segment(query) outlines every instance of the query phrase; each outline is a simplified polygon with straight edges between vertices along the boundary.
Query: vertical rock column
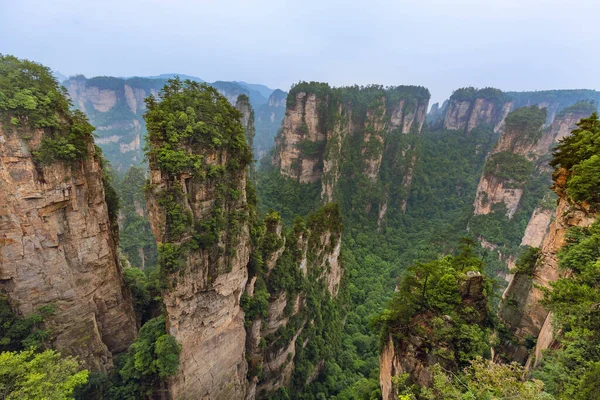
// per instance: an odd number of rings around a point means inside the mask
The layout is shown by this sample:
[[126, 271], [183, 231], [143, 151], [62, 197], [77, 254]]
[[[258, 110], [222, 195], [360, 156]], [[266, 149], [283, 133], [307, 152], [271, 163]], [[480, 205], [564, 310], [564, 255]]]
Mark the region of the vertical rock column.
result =
[[45, 166], [35, 162], [31, 152], [38, 147], [45, 133], [41, 130], [30, 130], [25, 133], [5, 129], [0, 123], [0, 289], [8, 295], [11, 303], [21, 315], [34, 313], [39, 306], [51, 306], [56, 312], [45, 320], [45, 328], [51, 335], [51, 345], [62, 353], [80, 356], [87, 368], [103, 372], [112, 367], [112, 354], [127, 349], [137, 333], [136, 321], [129, 292], [124, 286], [116, 252], [117, 240], [114, 236], [105, 199], [102, 168], [90, 137], [88, 145], [89, 154], [84, 160], [69, 164], [57, 161]]
[[[163, 295], [167, 318], [167, 330], [182, 346], [179, 372], [170, 382], [171, 397], [175, 399], [242, 399], [246, 390], [246, 375], [244, 314], [240, 306], [240, 298], [248, 277], [247, 267], [250, 251], [249, 216], [246, 198], [246, 165], [252, 158], [240, 121], [241, 114], [211, 87], [179, 82], [164, 90], [160, 103], [149, 103], [149, 112], [146, 116], [150, 137], [150, 183], [147, 198], [150, 221], [159, 245], [159, 268], [164, 288]], [[181, 140], [176, 142], [168, 136], [173, 133], [161, 117], [170, 111], [190, 125], [175, 133]], [[165, 153], [192, 161], [176, 170], [166, 161]]]

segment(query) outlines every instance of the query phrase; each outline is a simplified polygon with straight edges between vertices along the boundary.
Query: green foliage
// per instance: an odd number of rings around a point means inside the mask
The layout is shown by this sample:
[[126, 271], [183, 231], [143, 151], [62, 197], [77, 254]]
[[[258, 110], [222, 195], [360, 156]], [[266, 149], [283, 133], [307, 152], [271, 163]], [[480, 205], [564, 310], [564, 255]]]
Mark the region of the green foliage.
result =
[[242, 309], [244, 310], [245, 316], [246, 327], [250, 326], [252, 321], [258, 318], [266, 318], [268, 315], [268, 311], [270, 295], [262, 279], [255, 282], [255, 290], [253, 296], [248, 296], [246, 293], [242, 294], [240, 302]]
[[183, 255], [180, 246], [170, 243], [164, 243], [158, 245], [158, 262], [159, 270], [163, 275], [172, 273], [177, 271], [186, 264], [182, 258]]
[[307, 215], [319, 206], [320, 199], [321, 183], [317, 182], [313, 184], [298, 184], [295, 180], [281, 175], [277, 169], [267, 160], [263, 163], [259, 169], [257, 189], [259, 194], [261, 211], [265, 212], [268, 210], [276, 209], [281, 215], [285, 224], [291, 224], [295, 217], [299, 215]]
[[123, 274], [123, 278], [126, 284], [129, 288], [132, 294], [136, 311], [141, 315], [150, 303], [151, 297], [148, 287], [148, 279], [144, 273], [144, 272], [137, 268], [134, 267], [124, 268]]
[[119, 360], [118, 373], [121, 380], [113, 389], [113, 394], [116, 394], [116, 398], [129, 399], [141, 399], [151, 394], [156, 384], [176, 374], [179, 366], [179, 356], [181, 348], [173, 336], [166, 334], [165, 327], [165, 316], [160, 316], [145, 323], [140, 330], [138, 336], [125, 355]]
[[553, 158], [550, 164], [557, 169], [564, 169], [567, 176], [567, 192], [574, 202], [587, 202], [594, 210], [598, 205], [600, 200], [598, 196], [598, 182], [597, 174], [600, 164], [598, 157], [600, 153], [600, 121], [595, 111], [589, 118], [584, 118], [577, 124], [578, 128], [559, 142], [553, 154]]
[[526, 381], [522, 379], [524, 368], [515, 363], [509, 364], [495, 364], [479, 358], [471, 361], [470, 366], [465, 368], [463, 374], [458, 376], [444, 370], [441, 366], [437, 365], [433, 368], [434, 376], [433, 388], [424, 388], [418, 397], [423, 399], [434, 400], [501, 399], [542, 400], [553, 400], [553, 396], [543, 391], [543, 384], [540, 380]]
[[151, 268], [156, 265], [157, 257], [157, 250], [156, 241], [150, 226], [146, 213], [146, 200], [144, 194], [145, 177], [143, 168], [133, 166], [130, 168], [121, 180], [117, 180], [116, 184], [116, 188], [122, 203], [121, 209], [123, 217], [120, 224], [120, 247], [127, 258], [136, 268]]
[[317, 157], [322, 156], [325, 149], [326, 141], [322, 141], [314, 142], [310, 140], [306, 139], [297, 143], [296, 146], [300, 151], [301, 157], [308, 158], [313, 158]]
[[[449, 362], [448, 366], [463, 365], [476, 357], [489, 353], [489, 330], [482, 324], [487, 313], [487, 306], [484, 300], [483, 309], [475, 310], [476, 304], [472, 304], [468, 307], [463, 304], [459, 284], [466, 279], [466, 272], [477, 273], [483, 270], [481, 259], [477, 258], [473, 252], [473, 241], [465, 240], [460, 252], [455, 256], [447, 256], [431, 262], [418, 264], [409, 267], [390, 303], [374, 323], [381, 333], [381, 341], [386, 341], [390, 335], [400, 342], [413, 335], [423, 337], [422, 329], [428, 330], [427, 343], [422, 346], [433, 350], [442, 348], [446, 349], [444, 353], [438, 352], [438, 355]], [[492, 289], [488, 284], [483, 284], [481, 296]], [[446, 322], [444, 318], [450, 319], [451, 323]]]
[[88, 122], [87, 118], [81, 111], [70, 111], [70, 103], [64, 88], [60, 88], [48, 68], [36, 63], [11, 56], [0, 55], [0, 121], [7, 123], [5, 129], [11, 127], [21, 132], [32, 129], [40, 128], [44, 130], [44, 135], [39, 146], [33, 153], [41, 163], [50, 163], [57, 160], [68, 162], [81, 161], [88, 153], [94, 129]]
[[522, 155], [508, 151], [504, 151], [493, 154], [488, 160], [485, 165], [484, 174], [489, 177], [492, 176], [503, 180], [509, 184], [508, 187], [512, 187], [511, 185], [518, 187], [526, 183], [535, 169], [535, 164]]
[[519, 108], [509, 113], [505, 119], [505, 124], [504, 131], [508, 134], [518, 134], [518, 139], [515, 143], [535, 143], [542, 136], [542, 128], [545, 122], [547, 114], [547, 108], [540, 108], [536, 105], [532, 106]]
[[536, 264], [540, 255], [540, 250], [541, 249], [527, 246], [519, 259], [516, 264], [516, 268], [514, 270], [514, 274], [524, 274], [529, 276], [533, 276], [535, 269]]
[[451, 100], [462, 101], [473, 101], [479, 98], [487, 100], [491, 100], [504, 101], [505, 97], [504, 93], [500, 90], [495, 88], [487, 87], [482, 89], [478, 89], [473, 87], [464, 87], [466, 88], [461, 88], [454, 91], [450, 98]]
[[232, 160], [236, 161], [243, 167], [252, 162], [252, 153], [246, 141], [240, 121], [240, 113], [213, 87], [188, 80], [183, 82], [178, 79], [170, 79], [159, 94], [160, 102], [152, 96], [146, 99], [147, 112], [144, 116], [147, 126], [150, 145], [145, 151], [151, 163], [172, 177], [183, 172], [200, 172], [206, 169], [205, 161], [200, 154], [208, 149], [222, 149], [227, 151]]
[[569, 114], [575, 114], [587, 116], [597, 111], [597, 102], [593, 100], [581, 100], [568, 107], [565, 108], [558, 113], [557, 112], [556, 118], [560, 118], [565, 116]]
[[600, 202], [600, 155], [592, 155], [591, 157], [574, 166], [567, 182], [566, 190], [570, 198], [577, 203], [581, 203], [585, 202], [596, 207]]
[[17, 352], [4, 352], [0, 354], [0, 397], [7, 400], [28, 399], [41, 399], [62, 400], [73, 399], [73, 393], [76, 388], [85, 384], [88, 378], [88, 371], [82, 369], [76, 358], [70, 357], [61, 358], [60, 354], [52, 350], [47, 350], [41, 353], [36, 353], [32, 350]]
[[40, 306], [35, 313], [22, 317], [16, 315], [13, 311], [6, 295], [0, 297], [0, 351], [15, 351], [25, 349], [42, 347], [44, 343], [49, 337], [49, 332], [43, 328], [43, 323], [44, 319], [56, 312], [53, 305]]

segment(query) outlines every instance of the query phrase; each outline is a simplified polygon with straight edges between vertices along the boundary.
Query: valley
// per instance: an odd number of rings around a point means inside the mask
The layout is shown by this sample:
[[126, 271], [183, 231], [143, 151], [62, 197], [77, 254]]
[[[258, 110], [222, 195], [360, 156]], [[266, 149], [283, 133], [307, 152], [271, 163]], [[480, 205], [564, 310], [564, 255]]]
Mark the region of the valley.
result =
[[[593, 90], [502, 91], [494, 88], [457, 88], [446, 102], [429, 106], [431, 92], [423, 86], [334, 86], [321, 82], [298, 82], [287, 92], [249, 83], [181, 79], [172, 75], [126, 78], [73, 76], [63, 81], [64, 91], [45, 66], [10, 56], [0, 56], [0, 298], [2, 302], [0, 350], [23, 355], [29, 349], [58, 352], [87, 376], [64, 397], [83, 399], [396, 399], [409, 400], [467, 398], [588, 399], [596, 386], [599, 289], [597, 284], [600, 124], [597, 115], [600, 93]], [[469, 384], [457, 385], [458, 373]]]

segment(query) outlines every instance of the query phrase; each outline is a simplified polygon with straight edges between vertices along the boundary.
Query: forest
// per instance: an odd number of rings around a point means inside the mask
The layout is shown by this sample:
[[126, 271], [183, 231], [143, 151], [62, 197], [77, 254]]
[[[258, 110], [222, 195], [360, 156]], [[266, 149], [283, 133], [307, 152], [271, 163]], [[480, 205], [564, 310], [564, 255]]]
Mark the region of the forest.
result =
[[[60, 352], [53, 346], [55, 321], [60, 318], [60, 301], [43, 305], [28, 313], [19, 311], [4, 285], [0, 297], [0, 397], [8, 399], [149, 399], [166, 397], [186, 364], [190, 339], [181, 334], [186, 316], [204, 312], [206, 298], [231, 308], [242, 334], [241, 382], [255, 384], [257, 399], [380, 399], [384, 395], [382, 354], [412, 356], [424, 373], [411, 370], [390, 377], [394, 396], [402, 400], [441, 399], [597, 399], [600, 382], [600, 222], [595, 220], [600, 208], [600, 121], [594, 104], [581, 93], [556, 91], [543, 100], [559, 98], [555, 118], [585, 114], [570, 133], [551, 146], [547, 155], [520, 154], [518, 149], [533, 147], [549, 133], [548, 110], [526, 102], [539, 96], [493, 89], [456, 89], [450, 100], [469, 103], [488, 101], [491, 107], [502, 107], [508, 100], [518, 104], [503, 119], [503, 130], [495, 130], [495, 121], [484, 121], [469, 131], [445, 129], [442, 124], [419, 124], [419, 108], [428, 102], [431, 93], [423, 86], [365, 86], [331, 87], [328, 83], [300, 82], [287, 94], [287, 119], [291, 110], [300, 110], [301, 120], [292, 133], [283, 123], [271, 152], [257, 162], [252, 149], [253, 131], [242, 125], [243, 114], [217, 89], [228, 82], [211, 84], [168, 78], [158, 94], [145, 97], [146, 160], [119, 173], [94, 143], [94, 128], [88, 120], [101, 121], [101, 117], [77, 110], [45, 66], [11, 56], [0, 56], [0, 123], [3, 131], [31, 147], [30, 158], [38, 177], [56, 171], [80, 171], [90, 158], [97, 164], [107, 216], [107, 228], [115, 238], [115, 254], [137, 329], [136, 339], [114, 355], [114, 364], [103, 370], [88, 368], [75, 352]], [[578, 213], [594, 223], [565, 226], [564, 245], [557, 250], [558, 276], [541, 290], [540, 305], [550, 313], [555, 338], [540, 359], [518, 364], [497, 349], [524, 343], [530, 357], [536, 357], [537, 336], [519, 337], [497, 311], [511, 305], [511, 297], [503, 297], [507, 274], [535, 279], [545, 266], [549, 251], [521, 244], [534, 211], [553, 211], [562, 204], [564, 213]], [[480, 182], [485, 179], [503, 183], [504, 190], [523, 190], [516, 210], [511, 215], [502, 201], [491, 205], [489, 213], [474, 214]], [[286, 151], [282, 144], [291, 133], [302, 139], [293, 144], [300, 174], [302, 160], [314, 160], [319, 180], [305, 183], [282, 173], [276, 161]], [[107, 89], [122, 90], [121, 81], [103, 76], [94, 83]], [[193, 296], [200, 298], [198, 310], [176, 308]], [[241, 283], [228, 293], [211, 294], [240, 276]], [[315, 120], [307, 120], [308, 94], [315, 96]], [[503, 136], [515, 136], [510, 148], [495, 148]], [[331, 200], [323, 198], [323, 186], [333, 181]], [[379, 162], [375, 177], [367, 174], [373, 159]], [[327, 139], [311, 140], [311, 129], [315, 129]], [[336, 178], [331, 180], [328, 163], [336, 163]], [[122, 103], [112, 112], [130, 112]], [[283, 385], [278, 380], [278, 374], [289, 376]], [[107, 121], [123, 115], [103, 114]], [[41, 132], [40, 141], [31, 138]]]

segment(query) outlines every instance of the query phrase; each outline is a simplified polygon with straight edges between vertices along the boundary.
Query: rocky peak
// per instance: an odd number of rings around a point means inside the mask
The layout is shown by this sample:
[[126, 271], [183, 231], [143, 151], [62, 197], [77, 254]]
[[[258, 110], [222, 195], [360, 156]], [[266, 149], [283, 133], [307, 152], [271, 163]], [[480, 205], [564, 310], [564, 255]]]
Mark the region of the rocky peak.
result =
[[[280, 133], [278, 137], [273, 162], [282, 175], [302, 183], [321, 183], [321, 199], [325, 202], [339, 200], [339, 179], [353, 179], [353, 183], [363, 188], [380, 185], [385, 187], [381, 201], [377, 204], [364, 204], [364, 212], [378, 212], [380, 227], [387, 212], [392, 183], [386, 182], [392, 180], [402, 186], [403, 193], [407, 192], [411, 183], [416, 156], [415, 149], [415, 139], [420, 133], [426, 117], [429, 93], [425, 88], [405, 86], [383, 88], [379, 86], [332, 88], [328, 84], [303, 82], [294, 87], [288, 96], [286, 112]], [[356, 165], [358, 176], [351, 177], [342, 175], [343, 165]], [[393, 201], [405, 202], [406, 196], [394, 196]]]
[[495, 131], [499, 131], [502, 125], [503, 120], [511, 109], [511, 104], [502, 91], [493, 88], [477, 89], [470, 87], [456, 90], [450, 98], [444, 119], [444, 128], [451, 130], [463, 130], [468, 133], [475, 128], [481, 125], [488, 125], [493, 126]]
[[286, 103], [287, 93], [279, 89], [277, 89], [273, 91], [273, 92], [269, 97], [268, 102], [268, 106], [271, 107], [281, 107], [285, 108], [286, 107]]
[[250, 98], [246, 95], [239, 95], [235, 103], [235, 108], [240, 112], [242, 116], [240, 121], [244, 129], [245, 135], [249, 146], [252, 150], [254, 147], [254, 139], [256, 131], [254, 121], [254, 111], [250, 103]]
[[439, 315], [431, 309], [413, 315], [406, 325], [402, 324], [402, 333], [390, 333], [384, 342], [380, 355], [380, 384], [382, 392], [382, 400], [394, 400], [399, 398], [398, 388], [394, 383], [393, 378], [404, 374], [408, 374], [408, 382], [424, 387], [430, 386], [433, 381], [433, 375], [429, 368], [438, 363], [446, 369], [457, 370], [458, 359], [452, 355], [457, 349], [456, 344], [445, 340], [442, 335], [438, 336], [435, 332], [450, 332], [460, 323], [466, 323], [472, 326], [483, 325], [487, 317], [487, 300], [485, 294], [485, 278], [480, 272], [473, 270], [461, 274], [457, 282], [461, 309], [468, 309], [472, 311], [465, 320], [459, 321], [460, 317], [455, 320], [451, 315]]
[[[252, 271], [246, 290], [245, 301], [247, 336], [247, 353], [250, 380], [246, 399], [262, 398], [282, 387], [291, 385], [297, 357], [315, 366], [311, 374], [303, 377], [306, 384], [318, 376], [323, 366], [322, 359], [305, 349], [311, 340], [319, 340], [341, 328], [341, 321], [336, 314], [328, 315], [328, 321], [317, 319], [315, 311], [319, 309], [326, 313], [339, 309], [337, 298], [343, 273], [340, 259], [341, 241], [341, 217], [337, 206], [329, 203], [305, 221], [296, 220], [292, 229], [285, 234], [281, 219], [277, 213], [269, 213], [264, 220], [266, 229], [262, 246], [256, 250], [264, 262], [264, 267]], [[294, 281], [294, 285], [280, 284], [286, 278]]]
[[[148, 208], [151, 225], [159, 244], [159, 270], [165, 285], [163, 296], [167, 317], [167, 330], [182, 346], [179, 371], [169, 384], [172, 398], [243, 398], [246, 390], [246, 375], [244, 314], [240, 306], [240, 298], [245, 287], [248, 275], [247, 267], [250, 255], [249, 211], [246, 196], [246, 167], [253, 159], [240, 122], [241, 114], [213, 88], [192, 83], [172, 82], [159, 102], [150, 102], [147, 116], [150, 144], [150, 188], [147, 194]], [[180, 142], [174, 141], [167, 136], [173, 132], [163, 130], [160, 117], [165, 113], [178, 113], [183, 110], [188, 114], [185, 120], [189, 126], [190, 137], [179, 136]], [[217, 114], [225, 117], [217, 129], [203, 130], [204, 124], [211, 124]], [[202, 113], [195, 110], [199, 103], [203, 104]], [[175, 156], [182, 162], [171, 164]]]

